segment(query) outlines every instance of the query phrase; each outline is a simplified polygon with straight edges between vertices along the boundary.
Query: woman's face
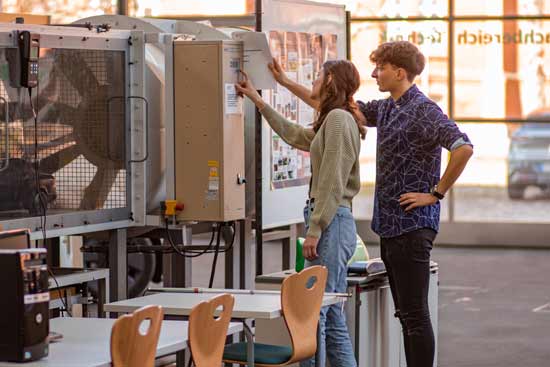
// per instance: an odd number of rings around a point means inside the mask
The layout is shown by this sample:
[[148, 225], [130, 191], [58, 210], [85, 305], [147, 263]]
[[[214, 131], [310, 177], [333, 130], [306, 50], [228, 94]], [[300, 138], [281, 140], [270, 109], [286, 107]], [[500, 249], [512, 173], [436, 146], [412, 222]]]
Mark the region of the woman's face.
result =
[[316, 78], [313, 82], [313, 85], [311, 94], [311, 98], [315, 100], [320, 100], [321, 95], [322, 87], [324, 83], [324, 70], [321, 68], [318, 73]]

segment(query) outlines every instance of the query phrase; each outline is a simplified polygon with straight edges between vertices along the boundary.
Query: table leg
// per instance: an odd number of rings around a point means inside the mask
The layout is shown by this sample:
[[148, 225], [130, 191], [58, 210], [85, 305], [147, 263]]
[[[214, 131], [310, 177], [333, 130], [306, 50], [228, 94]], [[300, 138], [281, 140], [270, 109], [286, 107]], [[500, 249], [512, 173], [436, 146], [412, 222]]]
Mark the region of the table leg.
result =
[[176, 366], [179, 367], [185, 367], [185, 350], [181, 350], [176, 353]]
[[107, 286], [108, 288], [107, 280], [106, 278], [102, 278], [98, 280], [98, 285], [97, 306], [97, 317], [100, 318], [105, 318], [104, 305], [108, 300], [108, 295]]
[[126, 229], [115, 229], [109, 231], [109, 278], [110, 284], [109, 289], [111, 294], [109, 299], [112, 301], [118, 301], [128, 299], [127, 292], [127, 234]]
[[249, 367], [253, 367], [254, 365], [254, 337], [251, 329], [247, 322], [247, 320], [243, 320], [243, 326], [247, 341], [247, 364]]
[[88, 288], [87, 283], [82, 283], [81, 293], [83, 296], [80, 301], [81, 307], [81, 317], [89, 317], [88, 311], [88, 300], [89, 302], [88, 293]]

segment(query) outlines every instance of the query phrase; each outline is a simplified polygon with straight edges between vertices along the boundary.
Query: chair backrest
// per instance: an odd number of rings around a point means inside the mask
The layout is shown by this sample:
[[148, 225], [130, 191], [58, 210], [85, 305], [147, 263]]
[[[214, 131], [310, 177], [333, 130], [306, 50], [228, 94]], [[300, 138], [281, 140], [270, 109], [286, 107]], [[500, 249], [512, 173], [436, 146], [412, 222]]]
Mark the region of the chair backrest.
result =
[[[196, 367], [204, 367], [221, 366], [223, 354], [228, 329], [232, 314], [234, 303], [234, 297], [229, 294], [223, 294], [213, 298], [208, 301], [204, 301], [194, 307], [189, 316], [189, 345], [191, 352], [193, 361]], [[221, 305], [222, 309], [216, 317], [215, 312]]]
[[[112, 363], [114, 367], [147, 367], [154, 366], [157, 346], [164, 313], [161, 306], [155, 306], [151, 305], [142, 308], [135, 311], [131, 314], [123, 315], [116, 320], [112, 328], [110, 345]], [[150, 321], [146, 330], [144, 320]]]
[[281, 290], [281, 302], [284, 319], [290, 335], [293, 350], [291, 359], [288, 364], [306, 359], [315, 355], [317, 347], [317, 330], [322, 302], [325, 290], [328, 273], [327, 269], [322, 266], [312, 266], [301, 271], [286, 278], [283, 282]]

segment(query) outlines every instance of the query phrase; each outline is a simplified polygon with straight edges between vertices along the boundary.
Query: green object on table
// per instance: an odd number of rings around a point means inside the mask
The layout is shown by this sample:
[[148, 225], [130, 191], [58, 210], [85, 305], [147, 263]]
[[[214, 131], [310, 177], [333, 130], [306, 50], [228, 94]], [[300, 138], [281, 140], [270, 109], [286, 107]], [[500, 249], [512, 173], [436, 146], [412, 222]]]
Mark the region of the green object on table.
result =
[[366, 246], [358, 234], [357, 236], [356, 249], [351, 259], [349, 260], [348, 265], [358, 261], [365, 261], [369, 260], [369, 255]]
[[[354, 262], [361, 261], [365, 261], [369, 260], [369, 255], [366, 247], [364, 243], [361, 238], [357, 234], [357, 239], [356, 248], [354, 253], [351, 259], [349, 260], [348, 265]], [[299, 272], [304, 269], [305, 263], [305, 259], [303, 255], [303, 246], [305, 239], [301, 237], [298, 237], [296, 243], [296, 252], [295, 271]]]
[[299, 272], [304, 269], [305, 259], [303, 255], [303, 246], [305, 239], [301, 237], [298, 237], [296, 243], [296, 251], [295, 272]]

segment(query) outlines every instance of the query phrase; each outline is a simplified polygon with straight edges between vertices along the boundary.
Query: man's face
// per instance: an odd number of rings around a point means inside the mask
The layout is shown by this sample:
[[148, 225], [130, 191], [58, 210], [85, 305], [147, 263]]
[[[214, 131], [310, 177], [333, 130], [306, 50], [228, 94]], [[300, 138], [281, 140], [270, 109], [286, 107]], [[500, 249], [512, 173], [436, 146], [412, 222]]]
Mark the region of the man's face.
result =
[[400, 68], [388, 63], [384, 63], [382, 64], [376, 64], [376, 65], [371, 75], [376, 81], [381, 92], [390, 92], [395, 89], [403, 80], [405, 76], [406, 79], [406, 73], [404, 69]]

